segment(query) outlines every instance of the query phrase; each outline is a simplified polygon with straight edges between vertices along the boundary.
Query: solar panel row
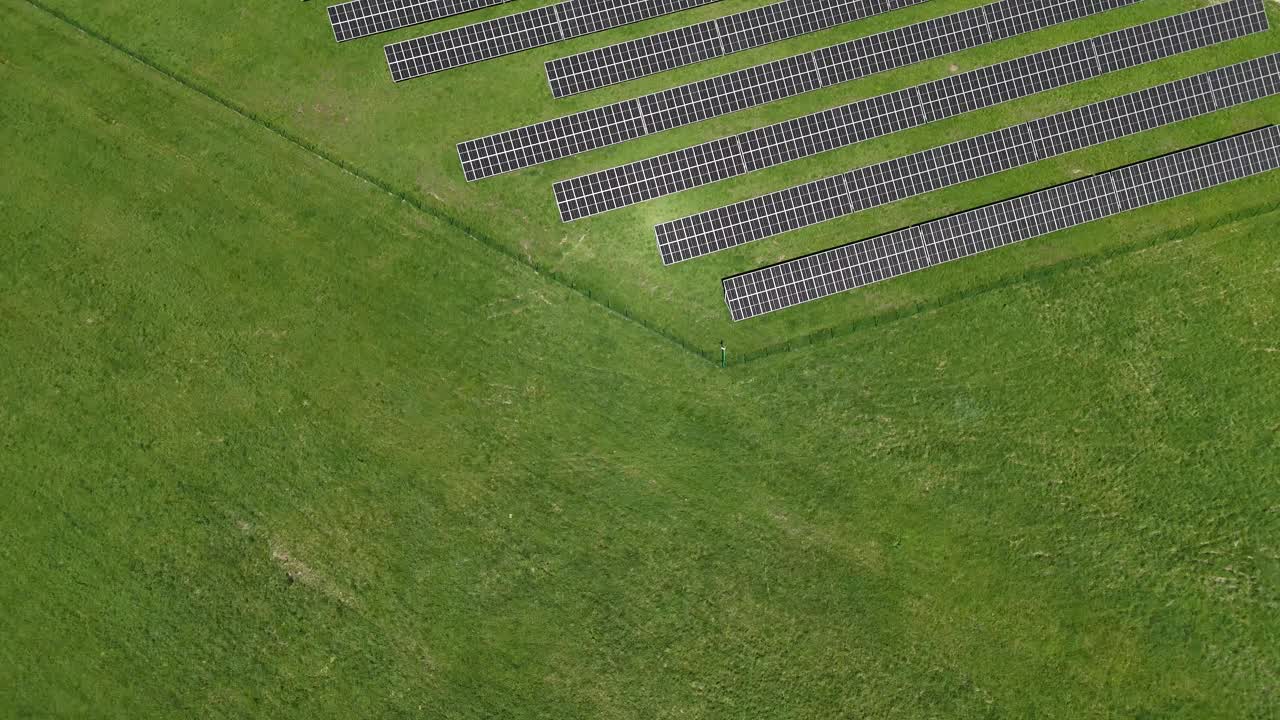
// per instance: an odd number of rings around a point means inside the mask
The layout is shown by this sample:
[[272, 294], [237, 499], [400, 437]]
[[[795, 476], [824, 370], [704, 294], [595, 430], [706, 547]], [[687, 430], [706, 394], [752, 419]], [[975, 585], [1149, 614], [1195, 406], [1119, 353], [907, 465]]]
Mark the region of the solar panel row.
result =
[[568, 0], [568, 1], [388, 45], [384, 49], [388, 66], [394, 81], [398, 82], [444, 70], [501, 56], [715, 2], [711, 0]]
[[971, 71], [624, 165], [557, 182], [554, 188], [561, 219], [566, 222], [700, 186], [1026, 96], [1267, 29], [1267, 20], [1263, 0], [1233, 0]]
[[844, 43], [586, 111], [460, 143], [457, 151], [467, 180], [485, 178], [633, 139], [895, 68], [1137, 2], [1133, 0], [1004, 0]]
[[1279, 168], [1280, 164], [1280, 127], [1272, 126], [1066, 184], [759, 269], [724, 279], [723, 290], [732, 320], [739, 321], [1046, 234]]
[[669, 222], [654, 228], [664, 265], [682, 261], [988, 175], [1280, 92], [1280, 52], [981, 135]]
[[843, 24], [900, 8], [921, 3], [928, 0], [784, 0], [774, 4], [550, 61], [545, 64], [548, 81], [554, 96], [560, 98], [650, 75]]
[[354, 0], [332, 6], [327, 9], [336, 40], [341, 42], [409, 26], [505, 3], [511, 0]]

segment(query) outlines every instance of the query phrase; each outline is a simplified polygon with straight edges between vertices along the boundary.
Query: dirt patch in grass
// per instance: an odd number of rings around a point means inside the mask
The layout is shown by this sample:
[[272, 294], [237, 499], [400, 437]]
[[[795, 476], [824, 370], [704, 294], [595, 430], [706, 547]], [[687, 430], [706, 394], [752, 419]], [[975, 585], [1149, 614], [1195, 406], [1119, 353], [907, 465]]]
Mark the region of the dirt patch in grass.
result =
[[272, 539], [269, 543], [271, 559], [284, 570], [290, 583], [298, 583], [317, 590], [329, 597], [350, 607], [356, 607], [355, 598], [348, 592], [295, 556], [282, 544], [276, 539]]
[[[267, 543], [271, 560], [284, 571], [287, 581], [291, 584], [299, 584], [318, 591], [330, 598], [350, 607], [358, 607], [357, 599], [348, 591], [341, 587], [329, 577], [311, 566], [298, 557], [286, 544], [277, 537], [267, 537]], [[253, 525], [243, 520], [237, 520], [236, 525], [240, 532], [252, 536], [258, 534]]]

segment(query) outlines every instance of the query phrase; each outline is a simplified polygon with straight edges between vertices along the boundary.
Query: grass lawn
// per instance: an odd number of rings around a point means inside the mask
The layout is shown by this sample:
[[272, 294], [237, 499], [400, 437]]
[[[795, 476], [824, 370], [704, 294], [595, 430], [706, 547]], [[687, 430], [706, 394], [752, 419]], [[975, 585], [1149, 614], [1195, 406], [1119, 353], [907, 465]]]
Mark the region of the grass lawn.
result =
[[[0, 715], [7, 717], [883, 718], [1024, 717], [1270, 718], [1280, 711], [1280, 328], [1276, 242], [1275, 176], [1259, 178], [765, 319], [731, 326], [718, 295], [718, 274], [989, 200], [1276, 119], [1270, 102], [914, 202], [674, 271], [660, 268], [640, 220], [732, 198], [1276, 49], [1274, 33], [940, 127], [568, 227], [553, 220], [552, 179], [936, 74], [945, 64], [928, 64], [823, 96], [476, 185], [461, 183], [450, 153], [456, 139], [554, 113], [536, 73], [546, 57], [732, 10], [734, 2], [396, 87], [376, 62], [380, 40], [334, 46], [318, 5], [42, 1], [136, 53], [413, 198], [408, 203], [22, 0], [0, 0], [0, 134], [8, 151], [0, 177], [0, 473]], [[700, 344], [756, 348], [938, 297], [960, 298], [800, 350], [720, 369], [461, 231], [455, 222]], [[1191, 6], [1157, 0], [957, 59], [967, 67]], [[466, 86], [484, 79], [534, 109], [486, 115]], [[856, 25], [865, 32], [963, 6], [938, 0]], [[827, 32], [696, 72], [707, 73], [843, 38]], [[1246, 210], [1259, 213], [1194, 234], [1168, 232]], [[442, 24], [447, 26], [528, 6], [516, 3]], [[570, 101], [586, 108], [629, 85]], [[1052, 268], [1021, 282], [1026, 266]]]
[[[701, 349], [714, 349], [722, 338], [739, 354], [951, 293], [1015, 278], [1028, 266], [1051, 264], [1177, 227], [1198, 217], [1193, 199], [1107, 223], [1104, 230], [1077, 232], [972, 263], [826, 301], [804, 310], [737, 324], [730, 322], [720, 289], [720, 277], [1196, 144], [1280, 119], [1280, 99], [1273, 98], [1140, 135], [681, 265], [662, 267], [652, 237], [655, 223], [1188, 75], [1280, 49], [1280, 8], [1273, 7], [1274, 30], [724, 182], [569, 224], [559, 222], [551, 192], [555, 181], [935, 78], [1022, 55], [1198, 7], [1199, 0], [1149, 0], [1085, 19], [528, 170], [475, 183], [463, 182], [454, 145], [458, 142], [982, 4], [979, 0], [936, 0], [841, 27], [563, 100], [551, 99], [541, 64], [555, 57], [760, 4], [733, 0], [396, 85], [391, 83], [382, 56], [382, 44], [427, 33], [423, 25], [340, 45], [333, 41], [322, 5], [293, 3], [249, 8], [233, 4], [165, 5], [128, 0], [106, 3], [77, 0], [38, 0], [182, 77], [286, 130], [421, 202], [466, 224], [478, 234]], [[1257, 180], [1236, 190], [1212, 193], [1215, 208], [1275, 204]], [[518, 2], [432, 24], [428, 29], [451, 27], [533, 6]]]

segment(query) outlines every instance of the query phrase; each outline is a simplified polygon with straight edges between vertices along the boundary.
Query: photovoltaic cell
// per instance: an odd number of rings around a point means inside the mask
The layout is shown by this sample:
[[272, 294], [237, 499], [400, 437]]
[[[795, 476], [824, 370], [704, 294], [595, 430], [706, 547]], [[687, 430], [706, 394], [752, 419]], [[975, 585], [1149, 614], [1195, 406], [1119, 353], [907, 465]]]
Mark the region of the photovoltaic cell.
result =
[[393, 80], [397, 82], [501, 56], [711, 3], [719, 0], [568, 0], [568, 1], [385, 46], [384, 51]]
[[955, 14], [790, 57], [629, 100], [460, 143], [457, 149], [466, 179], [477, 180], [617, 143], [619, 135], [598, 122], [601, 116], [625, 114], [641, 118], [641, 135], [648, 135], [894, 68], [1137, 2], [1133, 0], [1002, 0]]
[[726, 278], [722, 283], [726, 303], [735, 322], [1071, 227], [1280, 168], [1280, 126], [1271, 126], [1019, 197]]
[[824, 179], [665, 223], [655, 228], [659, 250], [665, 264], [671, 264], [831, 219], [831, 207], [842, 202], [849, 214], [1147, 130], [1280, 92], [1280, 52], [1157, 86], [841, 174], [848, 193], [842, 198], [810, 199], [810, 188], [830, 188], [835, 178]]
[[336, 41], [341, 42], [409, 26], [505, 3], [511, 0], [353, 0], [327, 8]]
[[554, 96], [559, 98], [642, 77], [836, 26], [900, 8], [922, 3], [928, 0], [784, 0], [774, 4], [550, 61], [545, 64], [548, 81]]
[[612, 168], [555, 183], [554, 190], [561, 219], [565, 222], [623, 207], [968, 112], [1265, 30], [1268, 22], [1262, 0], [1233, 0], [908, 88]]

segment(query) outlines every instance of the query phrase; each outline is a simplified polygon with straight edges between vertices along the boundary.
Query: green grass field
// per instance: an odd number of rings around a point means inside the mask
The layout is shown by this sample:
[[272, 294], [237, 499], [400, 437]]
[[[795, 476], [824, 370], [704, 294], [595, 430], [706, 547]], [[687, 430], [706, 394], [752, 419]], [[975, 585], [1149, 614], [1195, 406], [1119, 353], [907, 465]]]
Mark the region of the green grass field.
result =
[[[481, 183], [462, 182], [452, 145], [469, 137], [977, 4], [945, 0], [557, 104], [547, 98], [542, 60], [757, 4], [730, 2], [393, 87], [380, 60], [382, 42], [422, 33], [422, 28], [336, 46], [319, 3], [170, 3], [0, 0], [0, 130], [6, 151], [0, 176], [0, 468], [0, 717], [883, 718], [1271, 718], [1280, 715], [1280, 358], [1277, 177], [1268, 175], [753, 321], [730, 324], [719, 291], [720, 276], [1279, 120], [1273, 99], [670, 269], [657, 263], [652, 222], [1278, 49], [1277, 31], [568, 226], [554, 218], [552, 181], [804, 112], [1187, 9], [1194, 3], [1158, 0], [784, 103]], [[722, 370], [669, 338], [709, 351], [723, 336], [737, 357], [834, 330], [834, 337]], [[529, 7], [520, 2], [439, 23], [444, 28]]]

